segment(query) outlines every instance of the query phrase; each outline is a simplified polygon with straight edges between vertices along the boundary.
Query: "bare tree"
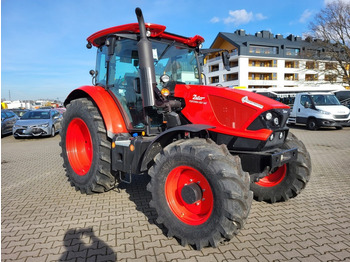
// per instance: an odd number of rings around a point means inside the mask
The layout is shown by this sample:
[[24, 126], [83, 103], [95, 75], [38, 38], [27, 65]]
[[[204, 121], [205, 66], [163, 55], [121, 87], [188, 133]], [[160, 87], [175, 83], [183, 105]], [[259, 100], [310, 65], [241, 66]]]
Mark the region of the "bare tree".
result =
[[[336, 76], [342, 79], [341, 82], [350, 86], [350, 3], [340, 0], [336, 0], [328, 3], [325, 8], [321, 9], [319, 13], [317, 13], [313, 21], [309, 24], [311, 37], [319, 40], [313, 41], [317, 48], [317, 52], [313, 52], [313, 57], [317, 56], [319, 60], [329, 60], [329, 63], [325, 65], [324, 70], [325, 76], [328, 72], [329, 79], [324, 79], [327, 81], [334, 82]], [[335, 62], [333, 65], [331, 61]]]

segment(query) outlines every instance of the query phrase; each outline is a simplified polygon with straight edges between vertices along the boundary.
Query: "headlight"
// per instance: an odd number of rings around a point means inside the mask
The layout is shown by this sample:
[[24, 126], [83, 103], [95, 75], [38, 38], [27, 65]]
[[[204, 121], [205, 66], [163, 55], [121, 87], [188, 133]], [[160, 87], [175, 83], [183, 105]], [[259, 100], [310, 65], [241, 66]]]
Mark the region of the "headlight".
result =
[[332, 113], [325, 111], [321, 110], [317, 110], [319, 111], [319, 113], [327, 115], [330, 115]]
[[21, 128], [23, 126], [15, 124], [14, 127], [17, 128]]
[[265, 116], [266, 120], [268, 120], [268, 121], [272, 119], [272, 114], [273, 113], [269, 112], [268, 113], [267, 112]]
[[39, 127], [48, 127], [50, 125], [48, 123], [44, 123], [46, 124], [39, 125]]

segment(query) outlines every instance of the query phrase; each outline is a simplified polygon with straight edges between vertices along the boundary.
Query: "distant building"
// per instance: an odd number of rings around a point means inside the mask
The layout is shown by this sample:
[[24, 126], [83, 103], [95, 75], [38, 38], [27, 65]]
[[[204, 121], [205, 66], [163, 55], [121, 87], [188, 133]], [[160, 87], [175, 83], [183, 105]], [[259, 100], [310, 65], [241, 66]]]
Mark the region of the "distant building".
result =
[[3, 101], [4, 104], [6, 104], [8, 109], [25, 108], [30, 109], [31, 107], [30, 103], [29, 102], [25, 102], [17, 100], [15, 101]]
[[340, 84], [330, 85], [329, 79], [339, 83], [343, 81], [331, 69], [337, 66], [336, 62], [328, 60], [324, 60], [318, 61], [310, 59], [306, 59], [304, 54], [308, 52], [322, 52], [317, 49], [315, 44], [317, 40], [308, 39], [307, 41], [298, 36], [290, 35], [285, 38], [281, 34], [274, 35], [268, 31], [262, 31], [258, 32], [254, 35], [246, 34], [245, 30], [237, 30], [233, 33], [226, 33], [220, 32], [210, 47], [225, 49], [230, 51], [230, 71], [225, 70], [220, 56], [207, 58], [203, 71], [206, 77], [207, 84], [212, 85], [218, 85], [234, 87], [237, 86], [244, 86], [250, 89], [254, 89], [269, 88], [269, 90], [285, 89], [289, 88], [293, 89], [297, 88], [301, 89], [311, 87], [319, 87], [319, 89], [331, 89], [335, 90], [345, 88]]

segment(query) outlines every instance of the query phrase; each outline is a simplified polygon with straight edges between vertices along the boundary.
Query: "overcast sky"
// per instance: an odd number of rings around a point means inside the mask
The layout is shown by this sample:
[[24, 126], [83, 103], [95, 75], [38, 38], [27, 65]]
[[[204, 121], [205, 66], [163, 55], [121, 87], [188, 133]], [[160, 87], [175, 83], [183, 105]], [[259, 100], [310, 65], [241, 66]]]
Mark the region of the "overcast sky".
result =
[[137, 22], [134, 9], [141, 6], [146, 22], [165, 25], [168, 32], [187, 36], [202, 35], [205, 39], [204, 47], [209, 47], [219, 32], [233, 32], [237, 29], [245, 29], [247, 33], [252, 34], [262, 30], [268, 30], [275, 34], [281, 34], [285, 37], [291, 34], [302, 36], [308, 29], [308, 24], [314, 16], [330, 0], [249, 0], [245, 1], [225, 0], [218, 1], [210, 0], [197, 1], [187, 0], [129, 0], [19, 0], [1, 0], [1, 98], [9, 100], [9, 91], [13, 100], [36, 99], [58, 99], [62, 101], [74, 89], [82, 85], [91, 84], [91, 78], [88, 72], [94, 68], [96, 48], [88, 50], [85, 46], [87, 37], [98, 30], [122, 24]]

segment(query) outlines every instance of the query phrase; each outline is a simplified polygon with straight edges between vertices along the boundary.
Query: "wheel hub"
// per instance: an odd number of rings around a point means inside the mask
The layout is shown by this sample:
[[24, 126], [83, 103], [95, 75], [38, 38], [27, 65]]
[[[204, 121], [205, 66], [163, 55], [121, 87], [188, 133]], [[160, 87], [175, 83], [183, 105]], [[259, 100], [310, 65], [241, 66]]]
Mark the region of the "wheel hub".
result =
[[202, 199], [202, 191], [200, 187], [197, 183], [192, 183], [187, 185], [186, 185], [182, 188], [181, 192], [181, 196], [184, 202], [185, 202], [188, 204], [192, 204]]
[[170, 171], [165, 184], [165, 194], [168, 205], [175, 216], [181, 221], [189, 225], [200, 225], [207, 221], [211, 215], [214, 207], [214, 198], [211, 186], [205, 176], [198, 170], [189, 166], [184, 165], [176, 167]]

